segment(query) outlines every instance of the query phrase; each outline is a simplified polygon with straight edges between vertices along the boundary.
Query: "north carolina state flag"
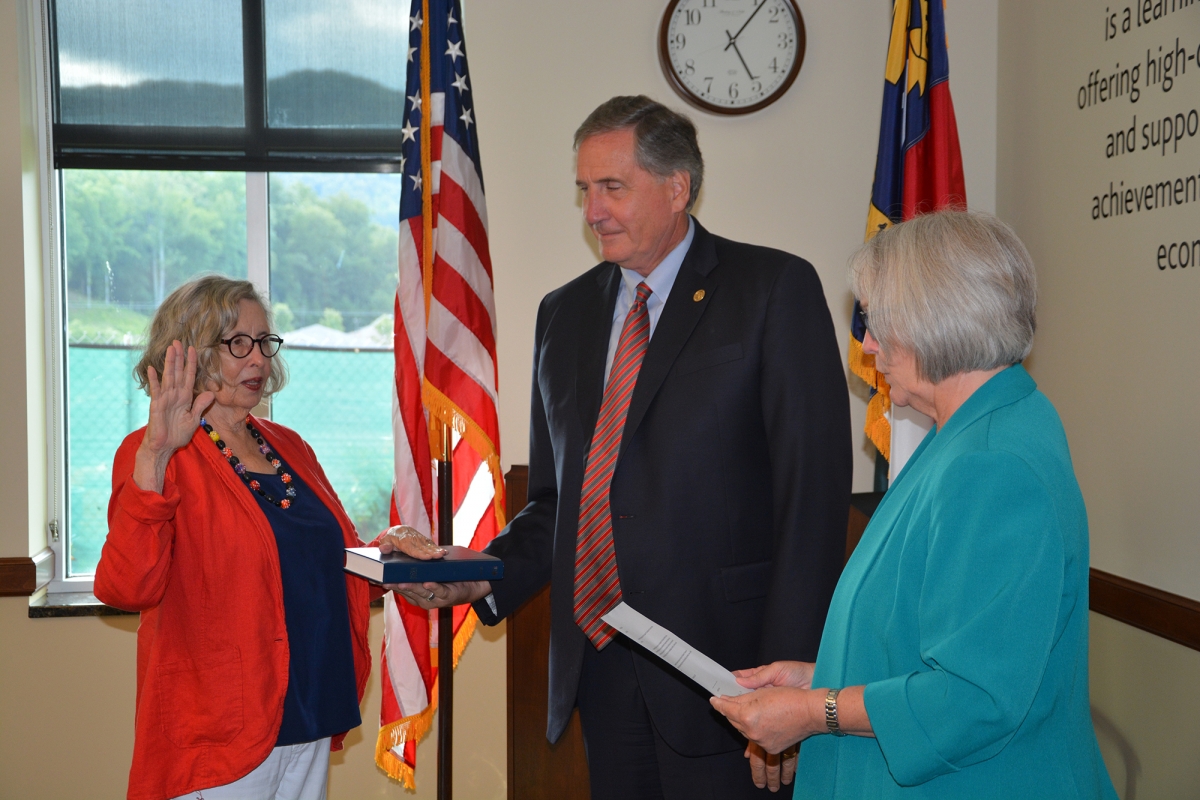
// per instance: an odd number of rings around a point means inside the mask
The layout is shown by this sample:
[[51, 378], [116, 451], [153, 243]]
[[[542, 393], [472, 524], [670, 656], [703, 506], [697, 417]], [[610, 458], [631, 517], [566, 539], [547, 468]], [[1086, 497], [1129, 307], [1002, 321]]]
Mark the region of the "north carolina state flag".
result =
[[[895, 0], [886, 68], [879, 142], [865, 239], [869, 239], [882, 230], [923, 213], [949, 207], [966, 209], [965, 185], [956, 123], [949, 87], [949, 71], [943, 2], [924, 0]], [[849, 363], [851, 371], [873, 387], [864, 431], [887, 460], [891, 461], [890, 386], [874, 369], [874, 356], [862, 353], [864, 331], [856, 301], [852, 322]]]

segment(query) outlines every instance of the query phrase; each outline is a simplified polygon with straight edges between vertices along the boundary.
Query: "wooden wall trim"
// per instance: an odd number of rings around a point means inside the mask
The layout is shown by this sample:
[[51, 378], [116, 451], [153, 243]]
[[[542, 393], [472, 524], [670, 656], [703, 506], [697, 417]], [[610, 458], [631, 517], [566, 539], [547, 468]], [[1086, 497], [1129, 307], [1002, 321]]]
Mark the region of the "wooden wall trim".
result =
[[33, 556], [0, 558], [0, 596], [30, 596], [48, 584], [53, 577], [55, 564], [53, 550], [46, 548]]
[[1091, 610], [1193, 649], [1200, 650], [1200, 602], [1092, 568], [1090, 572], [1089, 594]]
[[[1092, 568], [1089, 582], [1090, 610], [1193, 649], [1200, 650], [1200, 602]], [[883, 495], [882, 493], [860, 493], [852, 495], [846, 546], [846, 560], [848, 561]]]

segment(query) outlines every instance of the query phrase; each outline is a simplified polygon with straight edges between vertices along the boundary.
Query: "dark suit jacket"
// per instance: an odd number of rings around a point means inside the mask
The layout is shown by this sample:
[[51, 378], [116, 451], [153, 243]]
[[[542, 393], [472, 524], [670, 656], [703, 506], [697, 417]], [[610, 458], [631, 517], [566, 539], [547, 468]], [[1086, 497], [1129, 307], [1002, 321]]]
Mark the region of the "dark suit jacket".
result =
[[[780, 659], [815, 660], [828, 604], [842, 566], [850, 495], [851, 457], [847, 386], [833, 326], [818, 276], [808, 262], [781, 251], [732, 242], [708, 233], [697, 222], [695, 234], [649, 344], [632, 398], [610, 491], [614, 543], [624, 601], [730, 669], [746, 668]], [[528, 504], [486, 550], [506, 561], [506, 577], [492, 585], [498, 616], [481, 600], [474, 606], [484, 624], [495, 624], [551, 581], [552, 606], [548, 738], [555, 742], [564, 730], [575, 703], [584, 648], [591, 646], [573, 619], [574, 561], [581, 487], [589, 445], [601, 405], [606, 357], [621, 271], [604, 262], [544, 298], [538, 313], [533, 370]], [[635, 647], [635, 669], [654, 724], [667, 743], [684, 756], [708, 755], [744, 746], [744, 739], [709, 706], [706, 693], [650, 653]]]

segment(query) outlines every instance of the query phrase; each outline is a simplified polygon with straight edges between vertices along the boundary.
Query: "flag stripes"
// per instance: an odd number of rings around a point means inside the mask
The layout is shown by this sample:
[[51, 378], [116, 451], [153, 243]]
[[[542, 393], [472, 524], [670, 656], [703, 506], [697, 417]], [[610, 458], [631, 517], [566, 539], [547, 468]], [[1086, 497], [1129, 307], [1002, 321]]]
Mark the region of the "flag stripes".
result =
[[[400, 200], [399, 272], [395, 308], [395, 388], [393, 414], [395, 437], [395, 476], [391, 514], [393, 524], [406, 524], [442, 542], [446, 535], [436, 530], [434, 458], [445, 456], [454, 464], [454, 543], [482, 549], [503, 527], [503, 485], [500, 473], [495, 309], [485, 201], [458, 0], [412, 0], [409, 18], [408, 65], [401, 146], [402, 193]], [[436, 703], [435, 616], [391, 595], [385, 599], [383, 697], [376, 761], [391, 776], [414, 788], [416, 741], [428, 730]], [[455, 608], [454, 663], [474, 630], [475, 618], [467, 607]], [[442, 455], [441, 425], [453, 430], [451, 452]]]

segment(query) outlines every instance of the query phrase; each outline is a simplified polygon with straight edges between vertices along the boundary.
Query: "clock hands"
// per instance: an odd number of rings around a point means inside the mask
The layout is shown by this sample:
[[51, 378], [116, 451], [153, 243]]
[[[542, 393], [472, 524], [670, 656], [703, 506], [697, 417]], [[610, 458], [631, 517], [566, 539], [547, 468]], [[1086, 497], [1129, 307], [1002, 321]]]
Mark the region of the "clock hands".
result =
[[755, 17], [759, 10], [766, 5], [766, 0], [762, 0], [745, 22], [743, 24], [736, 34], [730, 35], [728, 31], [726, 31], [729, 41], [725, 48], [727, 50], [731, 45], [735, 45], [736, 40], [744, 30], [751, 20]]
[[[745, 69], [751, 80], [758, 80], [752, 73], [745, 61], [735, 41], [736, 37], [731, 37], [725, 49], [727, 49], [732, 46], [740, 61]], [[728, 31], [726, 31], [728, 37]]]
[[725, 31], [728, 41], [724, 49], [727, 51], [731, 46], [737, 55], [742, 65], [745, 69], [751, 80], [757, 80], [750, 70], [738, 48], [736, 40], [745, 29], [750, 22], [766, 4], [766, 0], [762, 0], [739, 29], [736, 34], [732, 34], [727, 30]]

